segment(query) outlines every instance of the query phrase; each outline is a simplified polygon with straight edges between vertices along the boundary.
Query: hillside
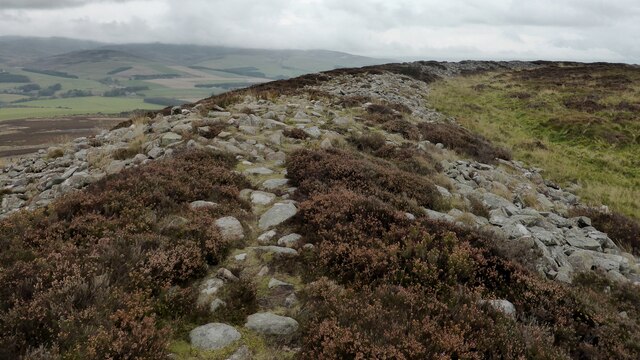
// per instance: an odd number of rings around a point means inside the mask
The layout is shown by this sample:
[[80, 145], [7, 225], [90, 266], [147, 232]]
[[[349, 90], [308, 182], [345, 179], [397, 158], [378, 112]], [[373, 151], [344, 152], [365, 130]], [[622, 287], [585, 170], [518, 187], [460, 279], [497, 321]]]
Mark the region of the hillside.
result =
[[[637, 69], [619, 65], [525, 62], [417, 62], [335, 70], [261, 84], [135, 117], [95, 137], [81, 138], [4, 166], [0, 179], [0, 358], [281, 359], [428, 358], [635, 359], [640, 357], [640, 229], [631, 200], [610, 198], [604, 204], [580, 199], [586, 183], [600, 180], [586, 176], [593, 162], [574, 164], [572, 176], [563, 177], [558, 164], [572, 158], [569, 149], [605, 154], [609, 162], [634, 169], [622, 160], [634, 146], [635, 112], [625, 110], [636, 104]], [[594, 137], [608, 134], [604, 128], [574, 133], [539, 119], [563, 104], [556, 117], [577, 116], [591, 101], [572, 106], [573, 91], [596, 91], [582, 83], [572, 91], [570, 79], [589, 76], [588, 86], [625, 83], [607, 93], [626, 99], [627, 107], [602, 96], [593, 103], [614, 104], [615, 112], [597, 113], [603, 127], [627, 121], [615, 137], [625, 143], [592, 144]], [[632, 176], [615, 186], [634, 192]]]
[[[118, 114], [125, 111], [154, 110], [164, 106], [184, 104], [227, 91], [277, 79], [284, 79], [310, 73], [339, 68], [380, 64], [383, 60], [324, 50], [273, 50], [173, 44], [108, 44], [56, 38], [38, 38], [0, 37], [0, 121], [35, 117], [39, 118], [66, 115], [92, 115], [97, 113]], [[99, 105], [92, 110], [90, 104], [110, 102], [114, 111], [109, 112]]]

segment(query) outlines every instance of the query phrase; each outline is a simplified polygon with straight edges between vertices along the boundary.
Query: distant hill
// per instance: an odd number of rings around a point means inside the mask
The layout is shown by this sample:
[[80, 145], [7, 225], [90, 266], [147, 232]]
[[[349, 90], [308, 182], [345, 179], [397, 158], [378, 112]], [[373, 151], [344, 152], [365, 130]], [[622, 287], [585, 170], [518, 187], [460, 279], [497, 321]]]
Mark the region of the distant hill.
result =
[[26, 37], [12, 36], [0, 36], [0, 63], [15, 65], [25, 62], [32, 61], [39, 58], [76, 51], [97, 48], [106, 44], [100, 42], [72, 39], [55, 37], [47, 38]]
[[[131, 64], [152, 63], [156, 65], [202, 67], [217, 71], [230, 72], [238, 75], [238, 69], [245, 69], [250, 76], [272, 79], [282, 79], [315, 72], [345, 67], [357, 67], [383, 63], [387, 61], [339, 52], [323, 50], [279, 50], [235, 48], [231, 47], [151, 43], [133, 44], [107, 44], [98, 42], [61, 38], [38, 38], [7, 36], [0, 38], [0, 63], [20, 67], [39, 68], [74, 73], [73, 67], [85, 63], [110, 63], [106, 66], [119, 65], [119, 67], [132, 66]], [[84, 68], [77, 75], [81, 77], [88, 74]]]
[[93, 49], [91, 50], [85, 50], [75, 51], [57, 55], [41, 58], [29, 64], [30, 66], [47, 68], [50, 67], [55, 67], [70, 66], [87, 62], [92, 63], [108, 61], [133, 62], [145, 61], [141, 58], [122, 51], [106, 49]]
[[189, 103], [216, 94], [261, 83], [339, 68], [348, 68], [380, 64], [388, 61], [339, 52], [323, 50], [284, 50], [250, 49], [228, 47], [153, 43], [131, 44], [109, 44], [97, 42], [62, 38], [11, 37], [0, 37], [0, 69], [6, 73], [0, 84], [0, 120], [39, 117], [86, 114], [109, 111], [115, 113], [137, 109], [154, 109], [160, 105]]

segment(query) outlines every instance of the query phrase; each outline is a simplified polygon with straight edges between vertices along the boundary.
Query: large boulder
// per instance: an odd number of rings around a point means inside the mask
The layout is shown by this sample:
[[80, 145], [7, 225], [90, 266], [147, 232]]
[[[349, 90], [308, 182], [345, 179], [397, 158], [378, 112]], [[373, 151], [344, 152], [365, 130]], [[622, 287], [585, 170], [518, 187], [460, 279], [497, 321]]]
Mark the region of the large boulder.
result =
[[266, 312], [264, 313], [258, 313], [248, 316], [245, 327], [264, 335], [289, 335], [295, 332], [298, 328], [298, 322], [293, 318], [276, 315], [272, 313]]
[[214, 350], [223, 348], [232, 344], [241, 339], [241, 334], [233, 327], [229, 325], [220, 323], [210, 323], [193, 329], [189, 334], [191, 345], [195, 348], [206, 350]]

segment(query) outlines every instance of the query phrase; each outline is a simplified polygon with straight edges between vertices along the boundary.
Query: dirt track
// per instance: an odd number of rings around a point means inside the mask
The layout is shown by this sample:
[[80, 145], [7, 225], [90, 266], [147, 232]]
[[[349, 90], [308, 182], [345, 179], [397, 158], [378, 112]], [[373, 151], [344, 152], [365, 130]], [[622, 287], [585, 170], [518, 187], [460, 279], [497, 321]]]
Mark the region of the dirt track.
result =
[[63, 143], [78, 137], [94, 135], [103, 129], [108, 129], [120, 122], [126, 120], [126, 118], [79, 116], [74, 117], [35, 119], [8, 120], [0, 122], [0, 158], [9, 158], [31, 153], [53, 145]]

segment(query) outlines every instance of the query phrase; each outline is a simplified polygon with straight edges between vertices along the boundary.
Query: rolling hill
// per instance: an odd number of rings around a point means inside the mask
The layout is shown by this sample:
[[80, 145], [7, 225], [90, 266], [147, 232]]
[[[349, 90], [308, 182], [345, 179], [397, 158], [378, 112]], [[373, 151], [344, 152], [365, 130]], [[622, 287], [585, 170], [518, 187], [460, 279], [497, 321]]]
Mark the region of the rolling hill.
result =
[[[85, 100], [98, 104], [95, 97], [122, 97], [137, 105], [129, 110], [156, 108], [158, 104], [165, 106], [193, 101], [230, 90], [278, 79], [284, 79], [311, 73], [339, 68], [381, 64], [383, 60], [324, 50], [283, 50], [249, 49], [214, 46], [186, 45], [153, 43], [149, 44], [111, 44], [60, 38], [0, 37], [0, 70], [5, 72], [4, 79], [20, 79], [20, 83], [0, 80], [0, 107], [12, 109], [0, 115], [0, 120], [27, 118], [37, 116], [77, 114], [79, 108], [86, 109]], [[59, 101], [48, 102], [52, 107], [43, 106], [42, 100], [57, 100], [71, 97], [75, 98], [73, 102], [63, 101], [64, 105], [58, 105]], [[28, 85], [25, 89], [25, 78]]]

